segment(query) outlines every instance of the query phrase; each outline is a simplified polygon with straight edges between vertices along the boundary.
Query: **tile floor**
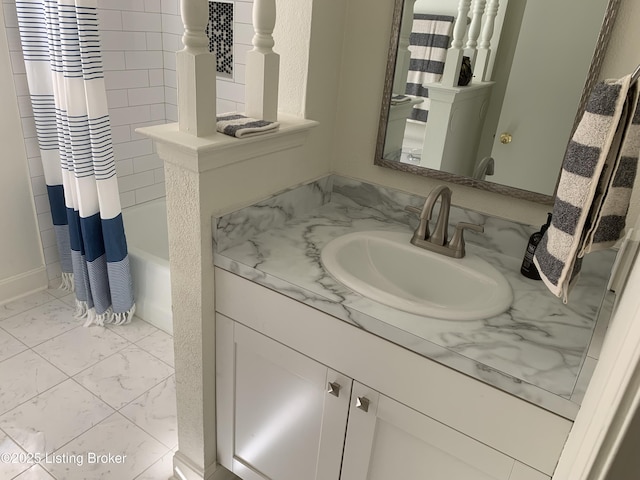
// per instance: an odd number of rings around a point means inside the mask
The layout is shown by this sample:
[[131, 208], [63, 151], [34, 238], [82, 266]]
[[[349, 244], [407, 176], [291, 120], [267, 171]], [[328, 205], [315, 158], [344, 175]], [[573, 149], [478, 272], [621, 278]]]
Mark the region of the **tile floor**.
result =
[[[0, 479], [35, 480], [163, 480], [171, 477], [172, 458], [177, 446], [175, 392], [172, 337], [137, 317], [129, 325], [117, 327], [83, 327], [80, 321], [73, 318], [73, 296], [57, 290], [47, 290], [0, 306]], [[34, 465], [36, 454], [43, 460]]]

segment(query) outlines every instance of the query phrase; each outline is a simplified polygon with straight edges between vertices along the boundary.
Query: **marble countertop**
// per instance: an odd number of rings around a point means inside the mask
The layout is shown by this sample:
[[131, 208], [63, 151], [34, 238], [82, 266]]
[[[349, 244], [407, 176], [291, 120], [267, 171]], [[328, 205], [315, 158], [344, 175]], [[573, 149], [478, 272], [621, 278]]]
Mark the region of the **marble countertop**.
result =
[[582, 277], [571, 293], [569, 304], [565, 305], [550, 293], [542, 283], [523, 277], [519, 272], [526, 241], [533, 229], [504, 221], [492, 229], [491, 218], [452, 208], [452, 219], [484, 224], [489, 237], [467, 235], [467, 251], [481, 257], [496, 267], [508, 279], [514, 294], [514, 302], [507, 312], [489, 319], [470, 321], [445, 320], [422, 317], [391, 308], [359, 295], [336, 281], [322, 266], [319, 253], [330, 240], [351, 232], [373, 230], [406, 232], [408, 243], [416, 222], [401, 209], [403, 203], [420, 204], [421, 198], [390, 198], [399, 195], [380, 188], [359, 188], [358, 183], [338, 178], [319, 185], [305, 186], [306, 196], [292, 192], [216, 220], [217, 229], [214, 235], [217, 251], [214, 257], [215, 265], [260, 284], [474, 378], [570, 419], [575, 418], [591, 372], [582, 369], [590, 345], [613, 256], [611, 251], [585, 258]]

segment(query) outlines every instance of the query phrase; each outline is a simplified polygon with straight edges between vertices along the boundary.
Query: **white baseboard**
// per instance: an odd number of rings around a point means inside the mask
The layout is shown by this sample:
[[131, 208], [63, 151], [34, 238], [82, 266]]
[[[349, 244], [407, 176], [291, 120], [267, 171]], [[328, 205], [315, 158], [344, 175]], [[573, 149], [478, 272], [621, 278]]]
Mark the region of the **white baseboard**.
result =
[[197, 466], [188, 458], [179, 451], [174, 454], [173, 461], [174, 468], [172, 480], [240, 480], [235, 475], [224, 468], [216, 464], [206, 467], [204, 471]]
[[48, 285], [48, 278], [45, 266], [5, 279], [0, 280], [0, 304], [7, 303], [18, 298], [34, 292], [46, 289]]

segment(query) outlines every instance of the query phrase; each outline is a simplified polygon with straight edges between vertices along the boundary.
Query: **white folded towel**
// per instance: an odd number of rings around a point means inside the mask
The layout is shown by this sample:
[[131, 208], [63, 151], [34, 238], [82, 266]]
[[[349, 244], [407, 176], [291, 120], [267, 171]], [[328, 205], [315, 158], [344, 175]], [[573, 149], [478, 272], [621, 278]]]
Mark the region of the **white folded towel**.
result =
[[224, 134], [238, 138], [243, 138], [270, 133], [278, 130], [280, 123], [256, 119], [240, 114], [232, 112], [233, 113], [225, 113], [217, 116], [217, 131]]

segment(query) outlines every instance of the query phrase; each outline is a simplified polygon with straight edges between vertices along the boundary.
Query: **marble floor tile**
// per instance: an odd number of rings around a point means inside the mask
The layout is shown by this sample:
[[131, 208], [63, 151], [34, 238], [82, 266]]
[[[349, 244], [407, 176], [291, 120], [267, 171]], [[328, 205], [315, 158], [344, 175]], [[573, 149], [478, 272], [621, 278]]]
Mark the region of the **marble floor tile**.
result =
[[0, 416], [0, 428], [5, 432], [26, 451], [34, 453], [53, 452], [71, 440], [100, 422], [113, 413], [113, 409], [71, 379], [69, 379]]
[[23, 312], [51, 301], [55, 298], [45, 291], [40, 291], [10, 302], [0, 305], [0, 320], [6, 319]]
[[72, 376], [102, 360], [130, 344], [127, 340], [103, 327], [97, 326], [79, 327], [64, 333], [35, 347], [34, 350], [67, 374]]
[[163, 331], [159, 330], [157, 332], [135, 343], [145, 350], [173, 367], [175, 366], [174, 359], [174, 352], [173, 337]]
[[22, 313], [13, 316], [5, 320], [0, 321], [0, 327], [1, 327], [26, 345], [32, 347], [48, 340], [56, 336], [76, 328], [81, 325], [81, 322], [73, 317], [73, 309], [59, 300], [53, 300]]
[[[79, 455], [83, 456], [84, 461], [81, 466], [74, 462], [46, 465], [45, 467], [55, 478], [69, 480], [120, 480], [134, 478], [155, 463], [168, 452], [167, 447], [163, 445], [118, 413], [114, 413], [94, 427], [59, 449], [56, 454]], [[101, 456], [111, 455], [111, 459], [105, 456], [104, 461], [94, 461]]]
[[163, 480], [171, 478], [173, 474], [173, 457], [176, 451], [172, 450], [167, 453], [159, 460], [133, 480], [156, 480], [161, 479]]
[[33, 467], [27, 470], [15, 478], [14, 480], [55, 480], [48, 472], [38, 465], [34, 465]]
[[75, 380], [115, 409], [119, 409], [173, 374], [173, 369], [147, 352], [135, 346], [131, 346], [123, 349], [74, 376]]
[[27, 349], [28, 347], [0, 328], [0, 362], [19, 353]]
[[138, 426], [168, 447], [173, 448], [178, 445], [175, 387], [175, 376], [173, 375], [160, 384], [149, 390], [121, 409], [120, 412]]
[[134, 316], [132, 320], [129, 324], [119, 326], [111, 325], [107, 325], [108, 329], [119, 335], [131, 342], [136, 342], [150, 335], [159, 331], [159, 329], [143, 320], [138, 317]]
[[11, 479], [22, 472], [30, 468], [31, 464], [25, 462], [25, 452], [9, 437], [2, 431], [0, 429], [0, 454], [2, 454], [2, 461], [0, 461], [0, 478], [5, 479]]
[[4, 413], [37, 395], [66, 380], [68, 376], [32, 351], [27, 350], [0, 363], [0, 383], [4, 386], [0, 390], [0, 414]]

